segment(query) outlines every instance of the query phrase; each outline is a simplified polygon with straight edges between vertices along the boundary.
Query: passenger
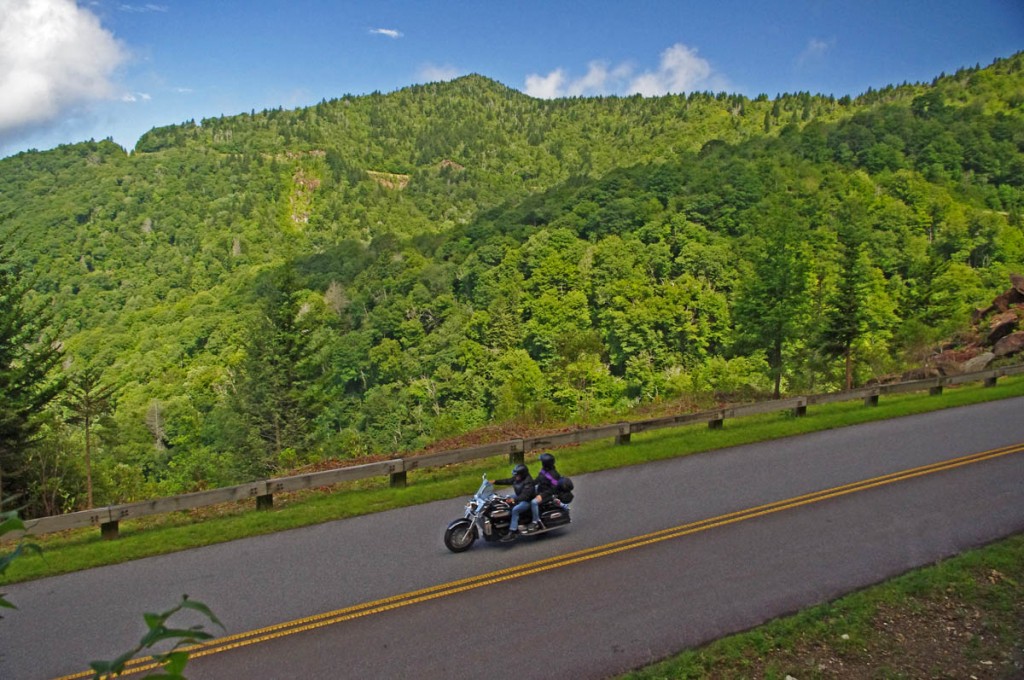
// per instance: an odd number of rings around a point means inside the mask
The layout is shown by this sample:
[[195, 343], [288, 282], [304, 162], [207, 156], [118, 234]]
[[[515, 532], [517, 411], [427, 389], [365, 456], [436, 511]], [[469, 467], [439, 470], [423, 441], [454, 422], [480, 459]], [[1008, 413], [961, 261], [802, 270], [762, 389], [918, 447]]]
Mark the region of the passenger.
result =
[[[495, 480], [496, 485], [512, 485], [515, 493], [514, 504], [511, 513], [511, 521], [508, 535], [502, 537], [501, 541], [510, 541], [516, 539], [519, 528], [519, 520], [520, 514], [531, 507], [531, 500], [535, 493], [535, 484], [526, 465], [518, 464], [513, 469], [511, 478]], [[535, 514], [534, 519], [535, 524], [539, 519], [539, 514]]]
[[540, 520], [541, 515], [540, 506], [553, 499], [556, 505], [562, 508], [563, 504], [557, 497], [558, 487], [561, 476], [555, 466], [555, 458], [552, 454], [545, 452], [540, 457], [541, 469], [536, 478], [536, 494], [531, 503], [535, 526], [531, 526], [531, 530], [538, 528], [543, 528], [543, 524]]

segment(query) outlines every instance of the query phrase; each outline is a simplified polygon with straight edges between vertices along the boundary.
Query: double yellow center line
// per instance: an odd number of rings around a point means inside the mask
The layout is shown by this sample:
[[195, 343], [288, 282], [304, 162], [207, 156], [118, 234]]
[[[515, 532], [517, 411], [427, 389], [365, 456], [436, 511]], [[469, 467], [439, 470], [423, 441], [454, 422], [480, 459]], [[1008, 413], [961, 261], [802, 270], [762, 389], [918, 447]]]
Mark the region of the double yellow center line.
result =
[[[807, 494], [594, 547], [431, 587], [218, 639], [188, 648], [190, 658], [194, 659], [356, 619], [563, 567], [728, 525], [898, 482], [986, 461], [1024, 451], [1024, 443], [1021, 443], [910, 469]], [[130, 661], [122, 677], [159, 667], [150, 658]], [[90, 672], [61, 677], [56, 680], [73, 680], [90, 677]]]

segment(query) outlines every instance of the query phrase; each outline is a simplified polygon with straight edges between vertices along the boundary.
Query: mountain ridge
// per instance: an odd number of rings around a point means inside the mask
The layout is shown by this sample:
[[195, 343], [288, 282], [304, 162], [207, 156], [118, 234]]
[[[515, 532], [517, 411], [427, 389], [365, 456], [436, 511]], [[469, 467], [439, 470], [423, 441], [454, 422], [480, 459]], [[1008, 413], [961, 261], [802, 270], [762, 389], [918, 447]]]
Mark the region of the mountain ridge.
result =
[[120, 386], [117, 407], [104, 427], [100, 458], [109, 499], [134, 499], [155, 485], [174, 491], [247, 479], [290, 464], [403, 449], [507, 419], [592, 419], [654, 400], [842, 385], [846, 355], [853, 356], [856, 383], [898, 369], [925, 346], [969, 330], [969, 311], [992, 297], [1024, 263], [1024, 53], [987, 66], [840, 99], [800, 93], [769, 99], [719, 93], [537, 100], [480, 75], [362, 96], [347, 96], [291, 111], [277, 109], [154, 128], [129, 153], [111, 141], [88, 142], [0, 159], [0, 233], [24, 243], [11, 257], [33, 281], [32, 299], [56, 310], [70, 373], [95, 365]]

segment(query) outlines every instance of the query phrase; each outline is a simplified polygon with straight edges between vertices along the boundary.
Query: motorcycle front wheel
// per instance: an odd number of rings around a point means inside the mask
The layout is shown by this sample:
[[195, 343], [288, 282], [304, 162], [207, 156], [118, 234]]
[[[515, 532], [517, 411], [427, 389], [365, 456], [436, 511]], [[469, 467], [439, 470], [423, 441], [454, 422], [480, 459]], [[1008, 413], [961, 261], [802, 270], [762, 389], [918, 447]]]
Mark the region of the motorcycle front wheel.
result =
[[471, 521], [467, 519], [463, 519], [452, 523], [446, 530], [444, 536], [444, 543], [449, 550], [456, 553], [462, 552], [468, 550], [473, 544], [477, 538], [477, 530]]

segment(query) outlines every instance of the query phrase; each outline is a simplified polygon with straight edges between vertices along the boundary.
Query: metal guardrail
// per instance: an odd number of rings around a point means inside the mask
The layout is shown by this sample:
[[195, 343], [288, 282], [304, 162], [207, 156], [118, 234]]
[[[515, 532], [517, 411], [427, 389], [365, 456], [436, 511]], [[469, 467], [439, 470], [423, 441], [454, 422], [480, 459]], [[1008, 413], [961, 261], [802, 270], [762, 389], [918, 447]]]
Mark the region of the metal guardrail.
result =
[[973, 382], [984, 382], [985, 386], [994, 386], [999, 377], [1024, 374], [1023, 365], [1014, 366], [958, 375], [871, 386], [842, 392], [789, 398], [640, 421], [624, 422], [540, 437], [533, 437], [389, 460], [294, 476], [257, 481], [240, 485], [127, 504], [122, 504], [24, 521], [27, 535], [37, 535], [90, 526], [100, 526], [102, 537], [110, 539], [118, 537], [119, 521], [214, 505], [227, 502], [255, 499], [256, 509], [270, 508], [273, 503], [273, 494], [327, 486], [379, 476], [390, 476], [391, 486], [405, 486], [408, 471], [443, 466], [507, 454], [511, 462], [522, 462], [526, 452], [612, 438], [619, 444], [627, 444], [632, 434], [704, 422], [711, 428], [721, 428], [725, 419], [788, 411], [802, 417], [809, 406], [863, 399], [866, 405], [877, 405], [880, 396], [927, 390], [933, 395], [940, 395], [944, 387]]

